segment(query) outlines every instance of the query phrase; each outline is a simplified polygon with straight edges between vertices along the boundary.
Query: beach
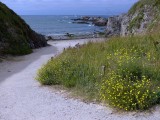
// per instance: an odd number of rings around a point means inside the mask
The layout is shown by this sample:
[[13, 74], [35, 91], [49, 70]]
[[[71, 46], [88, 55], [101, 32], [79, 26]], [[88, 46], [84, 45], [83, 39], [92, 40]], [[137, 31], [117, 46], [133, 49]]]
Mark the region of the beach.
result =
[[[25, 56], [9, 57], [7, 59], [0, 63], [0, 102], [0, 120], [65, 120], [123, 120], [159, 120], [160, 116], [160, 107], [156, 106], [148, 111], [140, 112], [118, 112], [114, 109], [93, 103], [85, 103], [78, 99], [69, 98], [66, 92], [62, 90], [58, 90], [54, 89], [54, 86], [50, 87], [46, 86], [42, 86], [39, 82], [35, 80], [37, 70], [49, 60], [53, 57], [61, 53], [63, 49], [69, 47], [69, 46], [73, 47], [77, 44], [83, 44], [90, 40], [85, 39], [81, 40], [57, 41], [48, 41], [50, 46], [43, 48], [35, 49], [33, 53]], [[99, 39], [90, 39], [93, 41], [99, 41]], [[105, 39], [101, 39], [102, 42]]]

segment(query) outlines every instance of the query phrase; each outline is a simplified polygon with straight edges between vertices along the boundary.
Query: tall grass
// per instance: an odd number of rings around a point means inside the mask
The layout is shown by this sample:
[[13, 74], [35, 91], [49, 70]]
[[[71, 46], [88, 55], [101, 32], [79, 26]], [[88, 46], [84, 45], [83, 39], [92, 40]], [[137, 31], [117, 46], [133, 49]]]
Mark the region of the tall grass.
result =
[[154, 105], [158, 103], [160, 98], [160, 73], [160, 60], [159, 62], [160, 54], [160, 35], [155, 35], [153, 36], [148, 36], [126, 37], [119, 37], [113, 38], [108, 41], [103, 42], [99, 43], [94, 43], [90, 42], [87, 44], [80, 46], [80, 48], [69, 48], [61, 54], [52, 60], [51, 60], [38, 71], [37, 80], [46, 85], [62, 85], [69, 88], [73, 88], [81, 93], [85, 93], [89, 98], [104, 101], [108, 104], [117, 108], [127, 110], [147, 109]]

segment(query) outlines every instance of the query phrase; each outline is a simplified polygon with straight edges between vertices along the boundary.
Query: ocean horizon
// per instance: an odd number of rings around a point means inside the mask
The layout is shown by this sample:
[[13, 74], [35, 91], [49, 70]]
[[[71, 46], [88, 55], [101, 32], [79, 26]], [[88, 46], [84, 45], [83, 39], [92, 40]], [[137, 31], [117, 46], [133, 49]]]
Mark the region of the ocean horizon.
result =
[[[21, 15], [21, 16], [30, 27], [35, 31], [39, 33], [47, 36], [54, 35], [63, 35], [67, 33], [76, 34], [76, 35], [87, 34], [93, 34], [95, 32], [103, 32], [105, 29], [105, 27], [101, 27], [95, 26], [91, 23], [89, 24], [79, 24], [71, 23], [74, 21], [71, 19], [75, 19], [78, 18], [83, 17], [83, 15]], [[100, 15], [84, 15], [84, 16], [99, 17], [107, 18], [110, 16]]]

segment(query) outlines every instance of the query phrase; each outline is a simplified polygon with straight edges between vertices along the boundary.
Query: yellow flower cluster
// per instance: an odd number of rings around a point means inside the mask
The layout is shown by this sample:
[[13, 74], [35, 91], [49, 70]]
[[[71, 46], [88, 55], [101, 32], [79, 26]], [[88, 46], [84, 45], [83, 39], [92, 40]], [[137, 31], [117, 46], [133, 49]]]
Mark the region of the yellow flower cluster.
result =
[[157, 51], [151, 43], [149, 39], [143, 38], [145, 39], [138, 38], [134, 38], [125, 38], [112, 40], [102, 43], [89, 43], [79, 47], [80, 48], [71, 48], [65, 49], [63, 53], [55, 58], [50, 60], [48, 63], [39, 70], [37, 79], [43, 84], [48, 85], [53, 85], [57, 84], [62, 85], [69, 88], [74, 87], [76, 91], [87, 94], [86, 98], [99, 100], [99, 96], [103, 100], [108, 101], [111, 105], [121, 109], [130, 110], [145, 109], [150, 107], [154, 103], [158, 101], [160, 102], [160, 88], [156, 88], [160, 85], [160, 76], [159, 71], [160, 64], [159, 60], [160, 56], [159, 51]]
[[[107, 54], [106, 57], [109, 67], [111, 67], [106, 79], [103, 82], [100, 93], [101, 99], [109, 102], [109, 104], [117, 108], [123, 109], [127, 111], [130, 110], [144, 109], [148, 108], [155, 102], [157, 98], [156, 91], [153, 90], [153, 83], [148, 76], [143, 75], [143, 71], [145, 71], [145, 66], [147, 66], [145, 62], [147, 61], [147, 62], [151, 60], [151, 54], [150, 52], [146, 53], [143, 52], [143, 50], [136, 50], [135, 47], [134, 47], [129, 50], [124, 48], [119, 50], [115, 50], [113, 54]], [[113, 65], [116, 68], [118, 69], [113, 69]], [[157, 90], [156, 87], [155, 90]]]
[[117, 73], [112, 72], [110, 79], [108, 79], [104, 81], [102, 86], [101, 87], [101, 99], [109, 102], [109, 104], [117, 108], [123, 109], [127, 111], [130, 110], [135, 110], [139, 109], [143, 110], [149, 108], [157, 98], [156, 93], [156, 92], [151, 89], [153, 86], [150, 80], [143, 76], [141, 81], [139, 80], [133, 81], [125, 79], [123, 79], [119, 76], [115, 74]]

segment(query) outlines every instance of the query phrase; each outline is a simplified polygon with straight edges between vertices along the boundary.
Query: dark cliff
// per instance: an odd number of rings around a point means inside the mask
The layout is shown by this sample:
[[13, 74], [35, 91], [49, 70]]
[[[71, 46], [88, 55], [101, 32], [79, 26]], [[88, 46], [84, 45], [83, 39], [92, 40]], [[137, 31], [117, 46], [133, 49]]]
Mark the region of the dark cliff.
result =
[[32, 52], [32, 49], [46, 46], [47, 44], [46, 40], [45, 40], [44, 36], [37, 33], [30, 28], [29, 25], [26, 24], [24, 20], [13, 11], [10, 9], [4, 4], [0, 2], [0, 54], [8, 54], [19, 55], [28, 54]]

